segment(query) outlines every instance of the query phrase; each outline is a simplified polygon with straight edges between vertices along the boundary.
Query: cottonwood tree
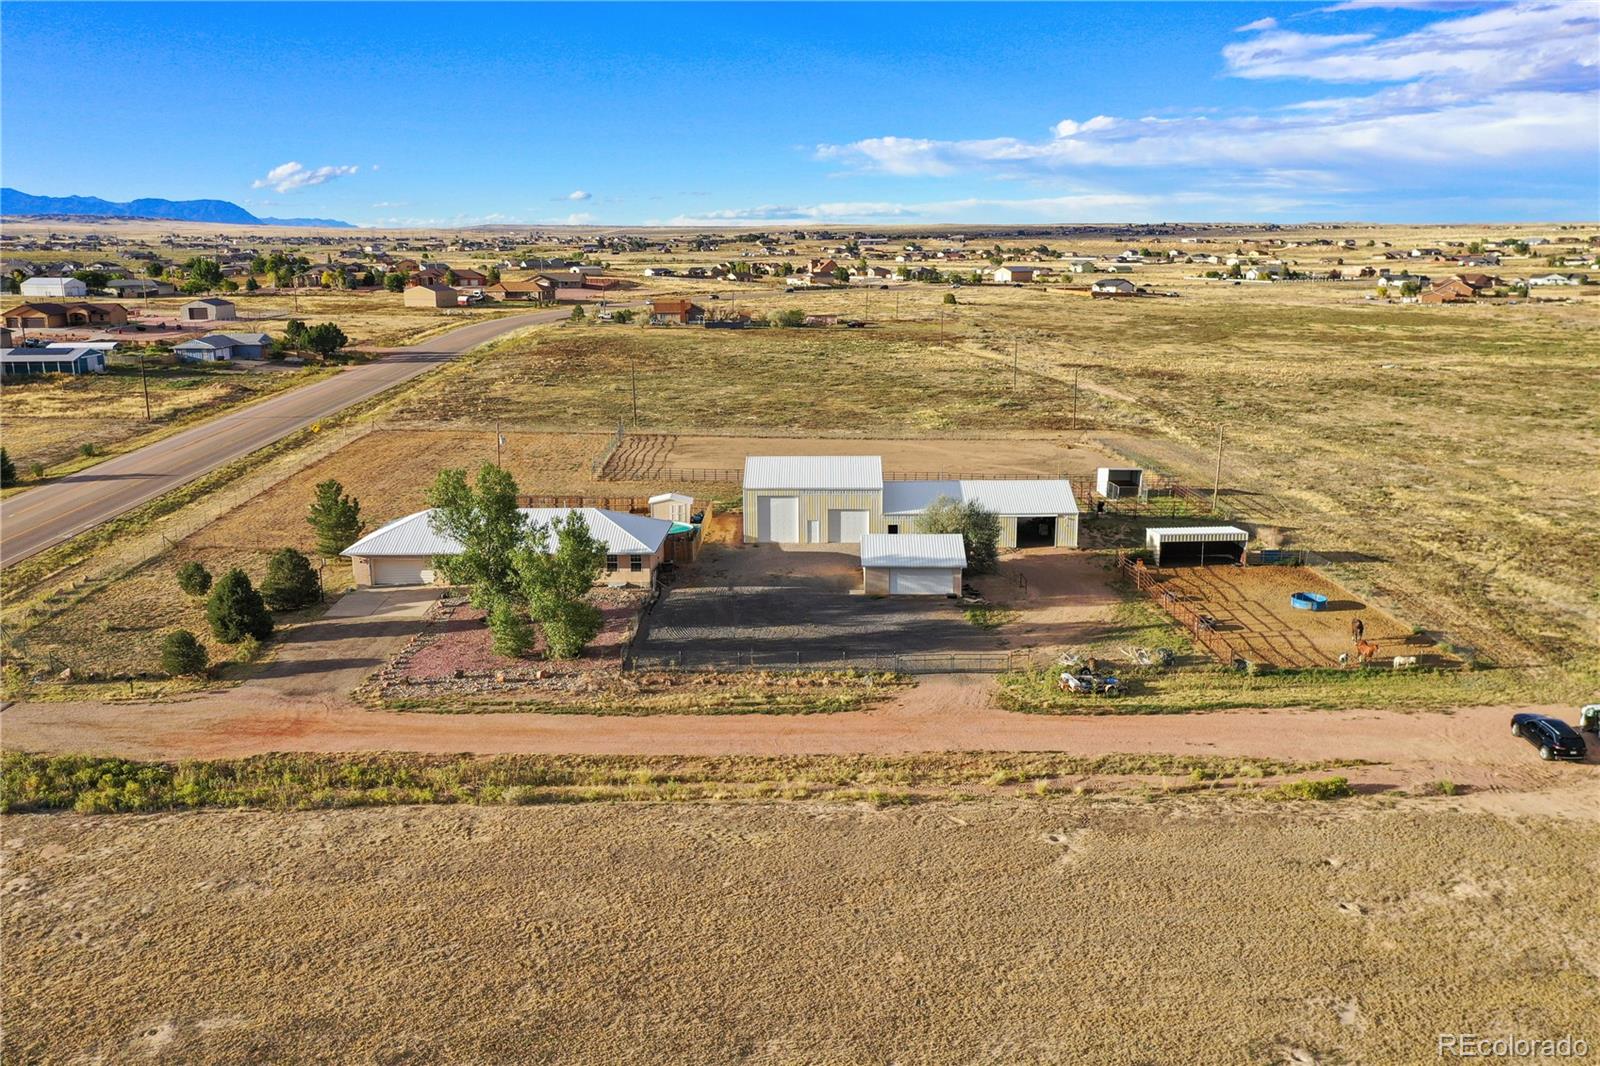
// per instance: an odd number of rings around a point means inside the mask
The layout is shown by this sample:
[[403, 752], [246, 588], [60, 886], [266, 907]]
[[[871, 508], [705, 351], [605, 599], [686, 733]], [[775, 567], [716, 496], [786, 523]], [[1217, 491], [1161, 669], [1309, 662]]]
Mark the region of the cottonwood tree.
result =
[[465, 469], [447, 469], [440, 472], [425, 497], [432, 510], [430, 525], [435, 534], [453, 541], [461, 547], [457, 554], [434, 557], [433, 564], [453, 584], [469, 586], [473, 604], [488, 611], [503, 600], [520, 601], [521, 593], [513, 556], [529, 535], [529, 522], [518, 509], [518, 488], [512, 476], [494, 464], [485, 462], [476, 475], [475, 484], [469, 485]]
[[572, 658], [580, 654], [599, 632], [603, 621], [600, 613], [586, 598], [605, 567], [607, 547], [594, 536], [581, 513], [575, 510], [550, 525], [533, 524], [524, 543], [516, 550], [514, 562], [523, 598], [545, 636], [548, 657], [556, 659]]
[[1000, 534], [1000, 522], [997, 516], [975, 501], [960, 502], [942, 495], [929, 504], [917, 522], [917, 531], [930, 534], [951, 533], [962, 535], [967, 561], [967, 571], [977, 574], [994, 572], [998, 564], [998, 545]]
[[333, 478], [320, 483], [315, 487], [313, 500], [309, 508], [307, 520], [317, 534], [317, 552], [326, 557], [336, 557], [359, 538], [365, 527], [361, 519], [359, 501], [345, 493], [341, 483]]

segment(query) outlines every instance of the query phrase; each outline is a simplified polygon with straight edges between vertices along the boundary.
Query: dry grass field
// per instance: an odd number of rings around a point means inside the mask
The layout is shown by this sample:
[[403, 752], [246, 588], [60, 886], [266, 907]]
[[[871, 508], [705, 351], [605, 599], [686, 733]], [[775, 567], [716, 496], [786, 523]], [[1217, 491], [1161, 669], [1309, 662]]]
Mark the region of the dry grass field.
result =
[[[468, 307], [445, 309], [406, 307], [401, 294], [384, 291], [367, 292], [302, 290], [295, 292], [232, 293], [227, 296], [237, 304], [241, 322], [218, 324], [217, 329], [262, 331], [278, 337], [292, 317], [312, 324], [329, 321], [339, 326], [350, 339], [352, 348], [382, 348], [408, 345], [472, 322], [528, 310], [526, 306], [485, 303]], [[158, 297], [129, 306], [168, 317], [176, 317], [179, 308], [192, 297]]]
[[[147, 366], [143, 382], [136, 366], [119, 356], [108, 374], [73, 376], [54, 375], [9, 381], [0, 388], [0, 417], [7, 453], [25, 475], [36, 462], [48, 470], [77, 459], [84, 444], [101, 451], [130, 448], [149, 435], [198, 419], [213, 417], [238, 404], [313, 380], [325, 373], [316, 368], [260, 370], [185, 366]], [[146, 422], [145, 391], [147, 385], [151, 418]]]
[[1463, 813], [1443, 798], [1386, 809], [1364, 799], [1316, 807], [1209, 798], [1166, 798], [1151, 806], [1119, 800], [1001, 800], [876, 809], [844, 804], [603, 804], [511, 808], [389, 807], [358, 811], [6, 816], [5, 1058], [42, 1064], [90, 1061], [974, 1063], [1145, 1062], [1420, 1063], [1436, 1060], [1436, 1033], [1600, 1040], [1600, 945], [1592, 905], [1600, 832], [1595, 824]]

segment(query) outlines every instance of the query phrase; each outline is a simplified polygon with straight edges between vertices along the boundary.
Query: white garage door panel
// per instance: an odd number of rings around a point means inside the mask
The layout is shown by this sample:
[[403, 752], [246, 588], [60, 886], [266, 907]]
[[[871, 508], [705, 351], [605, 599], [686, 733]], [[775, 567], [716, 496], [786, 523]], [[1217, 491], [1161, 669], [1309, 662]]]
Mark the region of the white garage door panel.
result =
[[829, 509], [829, 542], [859, 544], [862, 538], [869, 530], [869, 511], [863, 510]]
[[393, 558], [374, 560], [372, 566], [372, 579], [375, 586], [426, 584], [431, 575], [428, 571], [430, 560], [425, 558]]
[[799, 541], [799, 497], [759, 497], [758, 506], [758, 540], [781, 543], [795, 543]]
[[943, 569], [911, 569], [897, 568], [890, 571], [890, 594], [895, 595], [950, 595], [953, 588], [952, 571]]

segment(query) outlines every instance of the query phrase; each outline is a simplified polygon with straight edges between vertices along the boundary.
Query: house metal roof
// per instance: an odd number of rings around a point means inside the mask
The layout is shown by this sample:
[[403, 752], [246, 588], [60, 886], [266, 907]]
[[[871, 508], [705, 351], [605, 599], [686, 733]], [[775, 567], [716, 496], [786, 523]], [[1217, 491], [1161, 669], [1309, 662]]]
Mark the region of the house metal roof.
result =
[[884, 514], [889, 515], [919, 514], [941, 495], [960, 502], [975, 501], [993, 513], [1008, 516], [1045, 516], [1079, 514], [1070, 482], [1064, 479], [983, 479], [979, 480], [891, 481], [884, 483]]
[[749, 456], [746, 460], [743, 484], [745, 489], [846, 490], [879, 490], [883, 488], [882, 462], [879, 456]]
[[963, 539], [959, 534], [866, 534], [860, 541], [861, 562], [864, 567], [951, 568], [965, 568], [966, 562]]
[[1245, 530], [1231, 526], [1194, 526], [1190, 527], [1156, 527], [1146, 529], [1146, 546], [1154, 546], [1164, 543], [1179, 543], [1249, 541], [1250, 534]]
[[[581, 514], [591, 533], [605, 545], [608, 554], [651, 554], [658, 550], [673, 525], [669, 521], [595, 508], [521, 508], [520, 512], [528, 522], [547, 525], [565, 518], [569, 512], [576, 510]], [[461, 550], [458, 543], [433, 531], [430, 521], [431, 508], [397, 519], [366, 535], [341, 553], [344, 557], [399, 557], [449, 555]]]
[[93, 346], [69, 346], [56, 345], [47, 347], [25, 347], [0, 349], [0, 360], [7, 364], [46, 363], [72, 364], [88, 355], [103, 354], [105, 349]]

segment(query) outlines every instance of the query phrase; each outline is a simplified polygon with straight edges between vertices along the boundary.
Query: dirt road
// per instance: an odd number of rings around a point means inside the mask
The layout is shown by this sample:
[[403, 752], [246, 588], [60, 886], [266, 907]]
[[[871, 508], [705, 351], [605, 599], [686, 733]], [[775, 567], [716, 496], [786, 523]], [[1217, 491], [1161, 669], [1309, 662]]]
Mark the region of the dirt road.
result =
[[[1009, 713], [991, 705], [988, 678], [948, 674], [929, 678], [891, 703], [863, 712], [799, 716], [761, 715], [624, 717], [559, 714], [443, 714], [373, 711], [330, 697], [310, 701], [254, 685], [231, 692], [162, 704], [16, 704], [0, 715], [5, 748], [47, 752], [91, 752], [139, 758], [223, 758], [278, 751], [336, 752], [386, 750], [436, 753], [719, 754], [775, 755], [965, 751], [1061, 751], [1082, 754], [1149, 752], [1307, 760], [1350, 757], [1381, 764], [1354, 775], [1371, 786], [1406, 787], [1442, 779], [1483, 789], [1523, 789], [1600, 775], [1594, 754], [1587, 766], [1541, 764], [1529, 745], [1510, 736], [1507, 723], [1514, 708], [1463, 708], [1447, 714], [1382, 711], [1242, 711], [1160, 716], [1049, 716]], [[1565, 708], [1528, 708], [1561, 714]]]
[[46, 485], [24, 492], [0, 503], [0, 566], [10, 565], [61, 542], [337, 412], [423, 374], [470, 349], [518, 329], [567, 317], [564, 311], [552, 310], [476, 323], [393, 353], [376, 362], [347, 369], [327, 379], [286, 392]]

